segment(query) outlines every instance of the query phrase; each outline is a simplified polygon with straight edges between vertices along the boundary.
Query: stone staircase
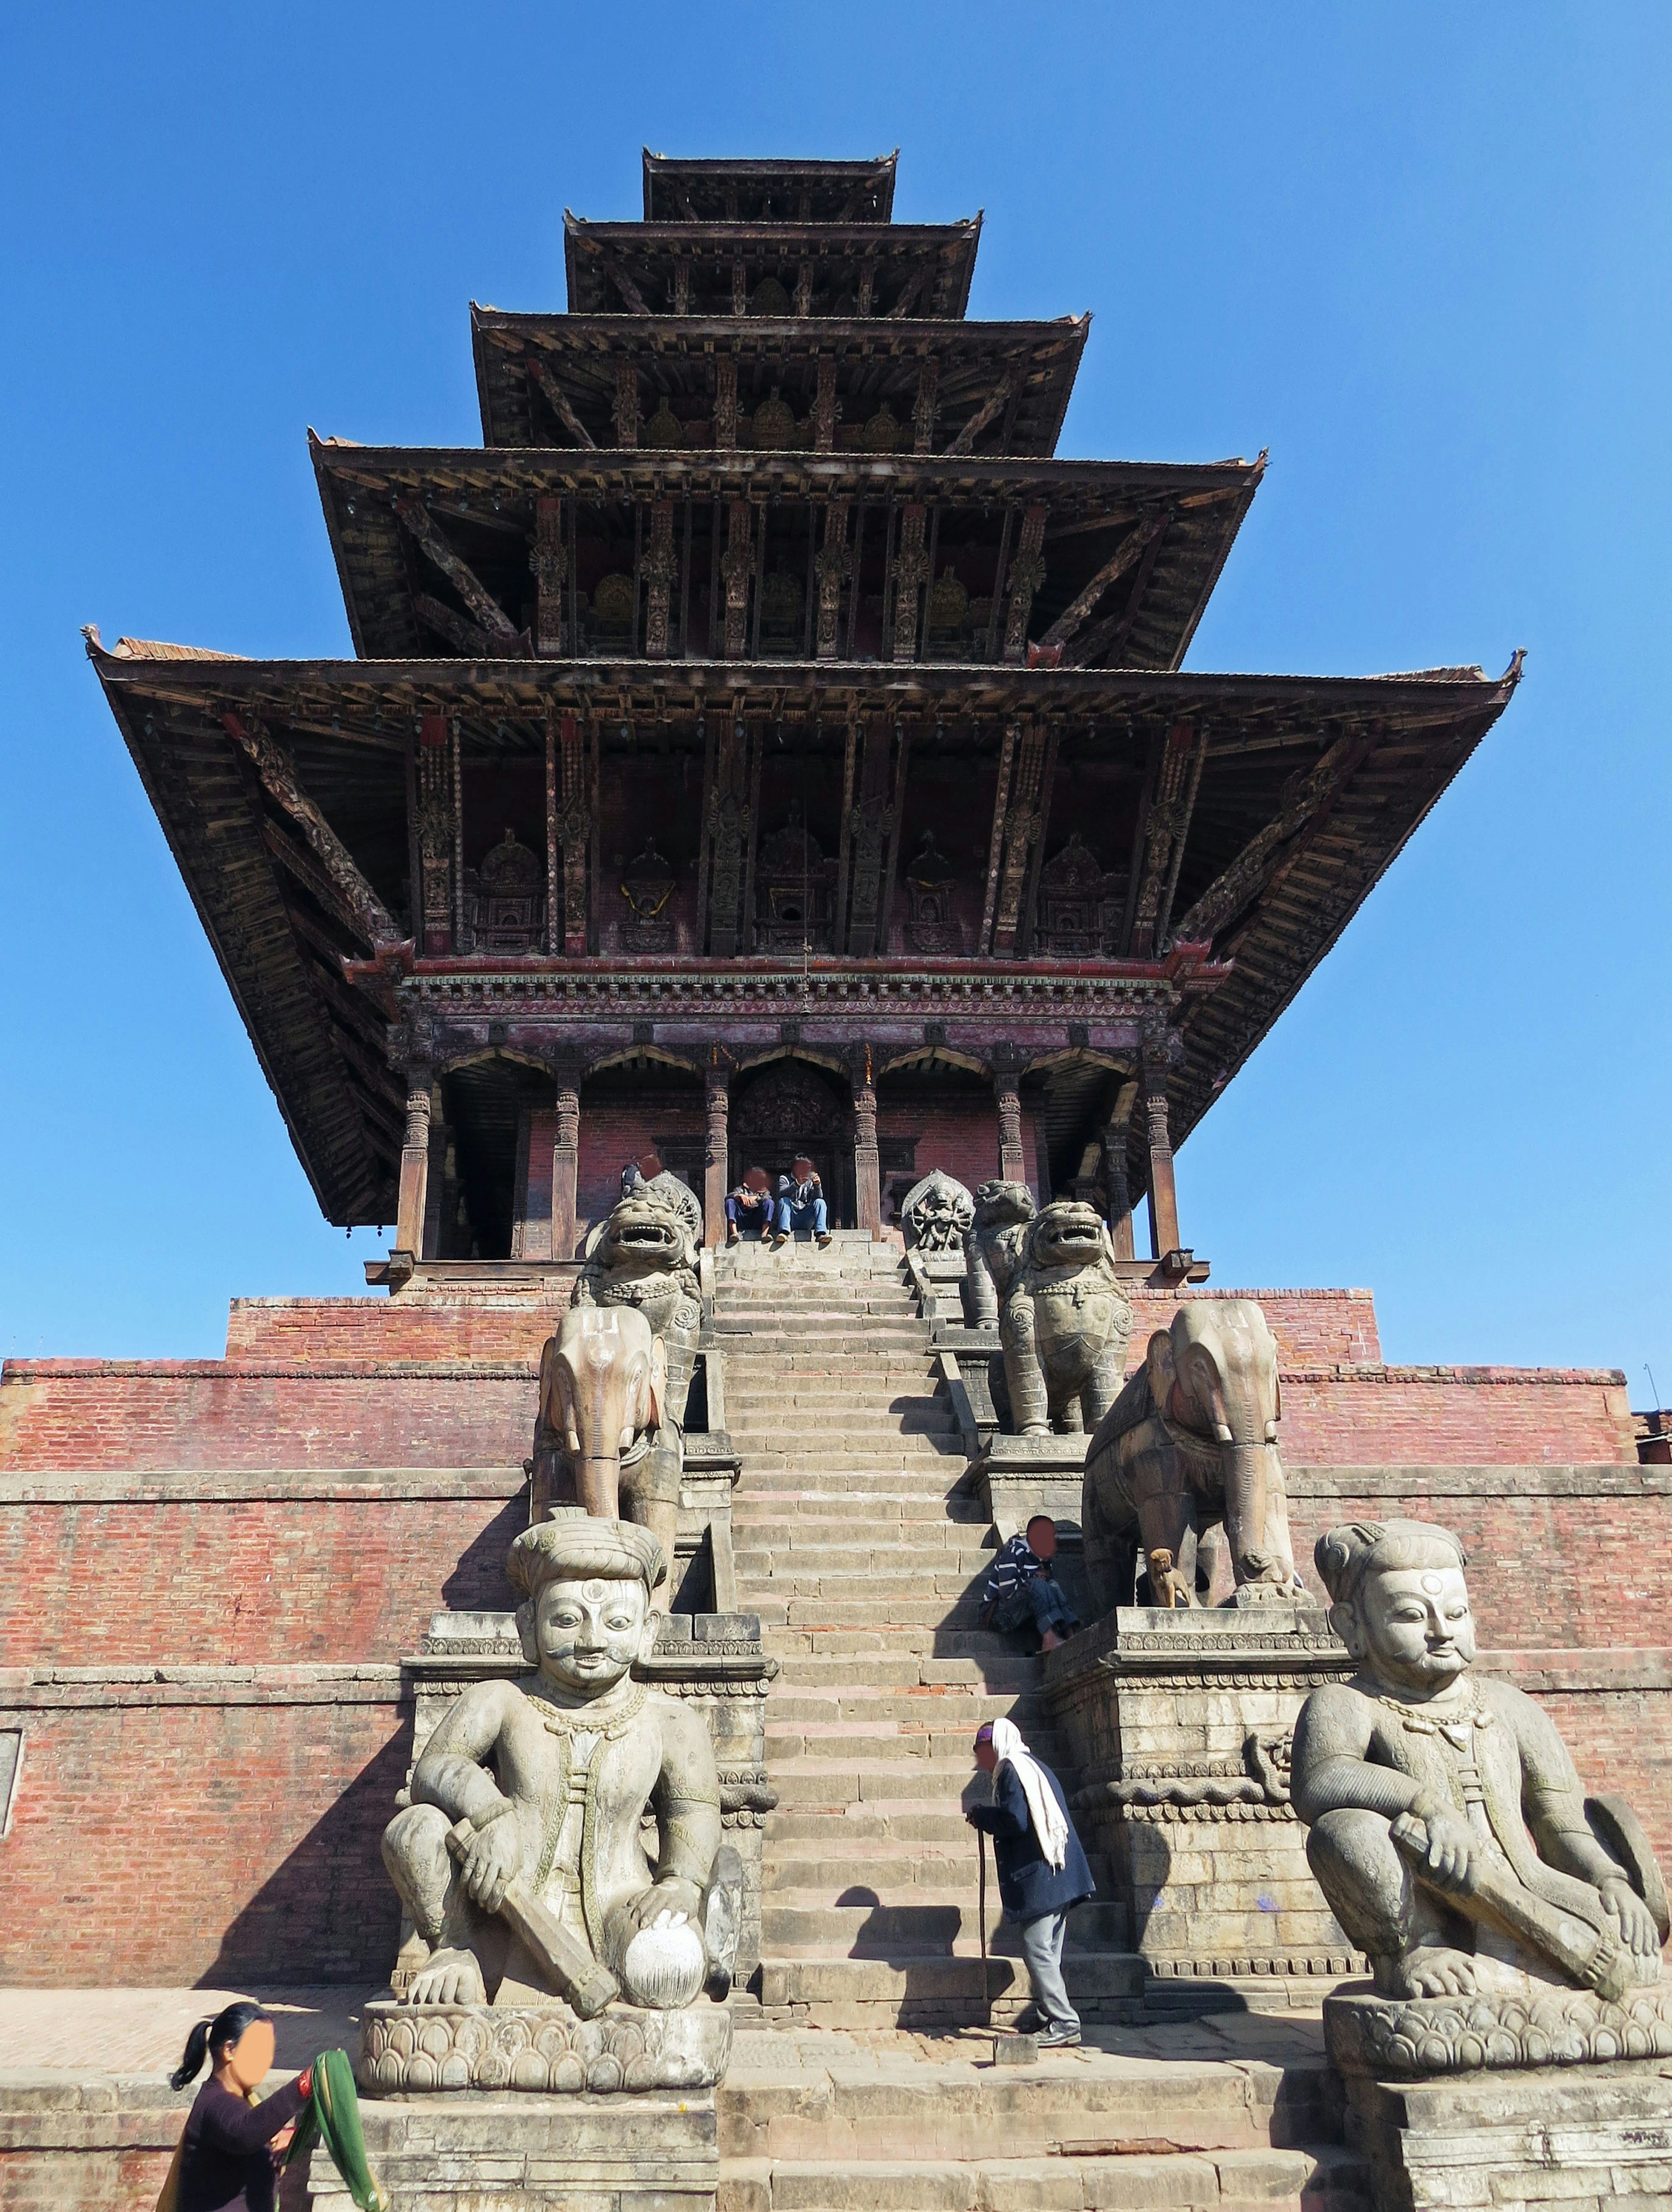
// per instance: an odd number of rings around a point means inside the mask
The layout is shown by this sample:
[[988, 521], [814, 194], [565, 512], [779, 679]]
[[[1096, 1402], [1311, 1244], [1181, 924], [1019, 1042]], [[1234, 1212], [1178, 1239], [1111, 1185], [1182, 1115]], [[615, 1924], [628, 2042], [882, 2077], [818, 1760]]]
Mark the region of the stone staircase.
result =
[[[936, 1395], [929, 1342], [895, 1249], [840, 1233], [824, 1251], [801, 1241], [776, 1253], [748, 1243], [717, 1254], [715, 1332], [726, 1353], [727, 1421], [744, 1467], [733, 1513], [740, 1604], [761, 1616], [764, 1641], [782, 1668], [767, 1709], [766, 1762], [780, 1802], [765, 1832], [761, 2000], [770, 2017], [836, 2027], [892, 2025], [946, 2028], [1011, 2019], [1027, 1997], [1012, 1931], [1002, 1929], [990, 1861], [988, 1961], [980, 1959], [975, 1835], [962, 1816], [978, 1786], [970, 1747], [980, 1722], [1009, 1714], [1045, 1759], [1059, 1751], [1039, 1688], [1039, 1660], [978, 1623], [991, 1547], [986, 1513], [960, 1487], [965, 1462], [948, 1402]], [[1143, 1984], [1119, 1908], [1098, 1905], [1075, 1914], [1067, 1979], [1088, 2020], [1130, 2013]]]

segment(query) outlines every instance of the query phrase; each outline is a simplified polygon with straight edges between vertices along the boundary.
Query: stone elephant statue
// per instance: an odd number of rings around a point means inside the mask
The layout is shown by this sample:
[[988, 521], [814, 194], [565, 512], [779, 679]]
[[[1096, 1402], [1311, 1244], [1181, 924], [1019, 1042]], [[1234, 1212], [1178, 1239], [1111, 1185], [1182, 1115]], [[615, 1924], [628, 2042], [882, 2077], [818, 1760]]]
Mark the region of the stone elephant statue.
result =
[[[533, 1521], [548, 1518], [559, 1482], [540, 1483], [540, 1445], [549, 1461], [554, 1444], [560, 1449], [576, 1502], [594, 1517], [611, 1520], [625, 1516], [663, 1534], [644, 1510], [635, 1511], [634, 1473], [645, 1455], [648, 1439], [662, 1425], [667, 1389], [666, 1349], [641, 1311], [633, 1306], [572, 1305], [542, 1352]], [[663, 1546], [669, 1561], [674, 1554], [670, 1540]]]
[[1172, 1602], [1194, 1602], [1197, 1544], [1223, 1524], [1241, 1601], [1293, 1597], [1300, 1592], [1291, 1544], [1283, 1473], [1276, 1443], [1281, 1404], [1275, 1341], [1257, 1303], [1245, 1299], [1199, 1299], [1181, 1304], [1168, 1328], [1150, 1336], [1144, 1364], [1131, 1376], [1092, 1437], [1086, 1456], [1081, 1517], [1087, 1577], [1100, 1613], [1133, 1601], [1138, 1548]]
[[1121, 1284], [1108, 1231], [1094, 1209], [1077, 1200], [1054, 1200], [1018, 1231], [1004, 1238], [988, 1262], [997, 1293], [998, 1327], [1012, 1424], [1018, 1435], [1081, 1432], [1093, 1429], [1114, 1402], [1123, 1377], [1131, 1320], [1131, 1306]]
[[701, 1217], [694, 1198], [669, 1175], [630, 1191], [588, 1237], [568, 1312], [543, 1350], [530, 1495], [531, 1520], [544, 1519], [554, 1502], [579, 1502], [591, 1513], [613, 1518], [619, 1511], [657, 1535], [671, 1568], [674, 1560], [683, 1461], [683, 1425], [700, 1322], [700, 1303], [694, 1263]]

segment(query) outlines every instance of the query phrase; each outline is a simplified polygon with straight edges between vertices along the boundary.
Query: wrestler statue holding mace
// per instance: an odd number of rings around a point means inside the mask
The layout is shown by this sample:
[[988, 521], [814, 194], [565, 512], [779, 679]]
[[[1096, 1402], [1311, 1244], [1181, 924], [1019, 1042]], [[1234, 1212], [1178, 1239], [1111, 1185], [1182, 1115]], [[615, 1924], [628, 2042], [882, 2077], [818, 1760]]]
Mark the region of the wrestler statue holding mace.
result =
[[1529, 1696], [1503, 1680], [1472, 1674], [1476, 1648], [1460, 1542], [1445, 1528], [1410, 1520], [1338, 1526], [1318, 1540], [1315, 1562], [1333, 1602], [1330, 1620], [1360, 1666], [1353, 1680], [1322, 1685], [1310, 1694], [1295, 1729], [1291, 1782], [1294, 1810], [1308, 1826], [1308, 1862], [1342, 1929], [1370, 1959], [1378, 1996], [1396, 1999], [1470, 1996], [1492, 1960], [1544, 1982], [1589, 1990], [1610, 2001], [1658, 1978], [1669, 1928], [1666, 1892], [1641, 1826], [1621, 1799], [1584, 1796], [1571, 1758], [1550, 1718]]
[[[706, 1980], [728, 1987], [736, 1920], [736, 1854], [724, 1850], [715, 1753], [699, 1712], [631, 1675], [654, 1632], [651, 1595], [668, 1571], [661, 1545], [647, 1528], [561, 1507], [511, 1544], [507, 1573], [524, 1599], [516, 1620], [530, 1674], [466, 1686], [427, 1740], [413, 1771], [409, 1802], [384, 1836], [384, 1861], [429, 1955], [407, 1992], [411, 2005], [540, 2007], [560, 1998], [586, 2020], [617, 1999], [665, 2013], [692, 2003]], [[646, 1817], [655, 1820], [658, 1851], [652, 1869], [640, 1835]]]

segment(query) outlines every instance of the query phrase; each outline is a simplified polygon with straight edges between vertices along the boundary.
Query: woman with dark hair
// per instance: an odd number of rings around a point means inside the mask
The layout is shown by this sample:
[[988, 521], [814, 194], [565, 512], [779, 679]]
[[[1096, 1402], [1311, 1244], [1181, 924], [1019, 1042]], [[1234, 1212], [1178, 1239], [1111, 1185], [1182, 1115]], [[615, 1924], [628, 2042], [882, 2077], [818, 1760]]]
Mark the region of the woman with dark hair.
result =
[[[272, 2067], [276, 2040], [272, 2017], [257, 2003], [241, 2000], [192, 2028], [171, 2086], [179, 2090], [195, 2079], [208, 2056], [213, 2069], [191, 2108], [177, 2158], [172, 2212], [228, 2212], [228, 2208], [245, 2208], [245, 2212], [274, 2212], [278, 2160], [272, 2140], [297, 2118], [312, 2094], [312, 2067], [259, 2104], [253, 2101], [253, 2091]], [[167, 2187], [159, 2212], [171, 2203]]]

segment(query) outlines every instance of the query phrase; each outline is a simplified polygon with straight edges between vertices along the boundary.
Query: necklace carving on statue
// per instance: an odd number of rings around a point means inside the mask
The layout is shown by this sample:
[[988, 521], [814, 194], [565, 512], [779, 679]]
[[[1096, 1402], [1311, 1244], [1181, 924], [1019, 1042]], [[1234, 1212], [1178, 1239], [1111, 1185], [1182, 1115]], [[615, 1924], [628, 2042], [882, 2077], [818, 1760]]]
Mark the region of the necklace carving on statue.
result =
[[600, 1716], [595, 1705], [568, 1709], [550, 1705], [541, 1700], [542, 1726], [551, 1734], [561, 1737], [585, 1734], [604, 1741], [615, 1741], [628, 1731], [642, 1711], [648, 1692], [648, 1685], [634, 1682], [625, 1705], [609, 1716]]

